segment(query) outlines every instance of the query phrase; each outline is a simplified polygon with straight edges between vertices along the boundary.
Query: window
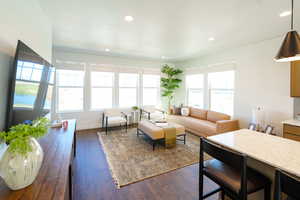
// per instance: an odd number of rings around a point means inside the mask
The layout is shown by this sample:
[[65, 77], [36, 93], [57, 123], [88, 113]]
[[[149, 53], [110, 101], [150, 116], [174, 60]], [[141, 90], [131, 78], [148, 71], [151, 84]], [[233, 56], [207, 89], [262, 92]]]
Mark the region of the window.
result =
[[159, 103], [159, 98], [160, 80], [160, 76], [158, 75], [143, 75], [143, 92], [142, 90], [143, 96], [143, 105], [158, 105]]
[[53, 67], [49, 67], [48, 78], [48, 83], [53, 85], [54, 83], [55, 68]]
[[48, 72], [47, 83], [48, 83], [47, 87], [47, 91], [45, 100], [44, 105], [44, 109], [50, 110], [51, 108], [52, 97], [53, 95], [54, 81], [55, 69], [54, 67], [50, 67], [48, 68]]
[[57, 70], [57, 108], [58, 112], [79, 111], [83, 110], [83, 97], [84, 75], [84, 71], [76, 70]]
[[114, 73], [110, 72], [91, 72], [91, 109], [95, 109], [110, 108], [113, 106], [113, 99]]
[[204, 89], [203, 91], [204, 85], [203, 86], [204, 81], [204, 77], [203, 74], [198, 74], [194, 75], [187, 75], [186, 78], [187, 97], [187, 100], [188, 106], [192, 106], [202, 108], [204, 108]]
[[16, 79], [21, 80], [29, 81], [40, 82], [41, 80], [42, 75], [44, 67], [43, 65], [37, 63], [22, 61], [18, 61], [17, 66], [17, 70]]
[[222, 71], [224, 72], [219, 72], [209, 73], [208, 76], [209, 89], [210, 109], [216, 111], [225, 113], [231, 115], [233, 115], [234, 103], [234, 79], [235, 75], [234, 71]]
[[28, 108], [33, 109], [36, 99], [37, 98], [43, 71], [44, 70], [44, 66], [40, 64], [31, 62], [22, 61], [18, 61], [17, 66], [16, 81], [14, 99], [14, 107], [24, 108]]
[[137, 96], [138, 78], [138, 74], [132, 73], [120, 73], [119, 76], [119, 107], [127, 108], [128, 107], [136, 106], [137, 104]]

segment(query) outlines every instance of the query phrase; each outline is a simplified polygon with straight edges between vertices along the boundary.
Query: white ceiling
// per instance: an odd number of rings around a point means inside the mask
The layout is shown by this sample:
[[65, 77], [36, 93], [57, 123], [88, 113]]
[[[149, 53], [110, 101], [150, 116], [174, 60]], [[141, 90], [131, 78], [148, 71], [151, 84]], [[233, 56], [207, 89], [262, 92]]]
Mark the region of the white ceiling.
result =
[[[221, 49], [225, 49], [273, 38], [280, 36], [289, 30], [290, 17], [280, 18], [279, 14], [283, 11], [290, 9], [290, 0], [284, 0], [172, 0], [40, 0], [42, 6], [53, 22], [53, 38], [54, 46], [66, 48], [79, 49], [101, 53], [107, 48], [111, 49], [111, 54], [159, 59], [164, 56], [171, 60], [182, 60], [206, 54]], [[300, 2], [295, 0], [295, 10], [296, 28], [300, 28], [300, 7]], [[134, 21], [130, 23], [123, 20], [126, 15], [134, 16]], [[208, 37], [214, 37], [216, 41], [208, 41]]]

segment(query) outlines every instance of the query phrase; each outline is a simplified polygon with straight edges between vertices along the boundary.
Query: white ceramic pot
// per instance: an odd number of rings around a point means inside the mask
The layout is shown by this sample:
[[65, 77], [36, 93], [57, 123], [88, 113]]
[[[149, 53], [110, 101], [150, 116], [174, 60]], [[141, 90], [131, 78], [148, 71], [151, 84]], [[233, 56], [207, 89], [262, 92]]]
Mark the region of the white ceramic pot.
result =
[[43, 151], [39, 143], [34, 138], [30, 138], [30, 144], [32, 148], [32, 151], [27, 153], [25, 156], [20, 154], [12, 153], [7, 150], [4, 153], [2, 158], [0, 162], [0, 175], [10, 189], [15, 190], [21, 189], [26, 187], [33, 183], [37, 176], [42, 164], [43, 160]]

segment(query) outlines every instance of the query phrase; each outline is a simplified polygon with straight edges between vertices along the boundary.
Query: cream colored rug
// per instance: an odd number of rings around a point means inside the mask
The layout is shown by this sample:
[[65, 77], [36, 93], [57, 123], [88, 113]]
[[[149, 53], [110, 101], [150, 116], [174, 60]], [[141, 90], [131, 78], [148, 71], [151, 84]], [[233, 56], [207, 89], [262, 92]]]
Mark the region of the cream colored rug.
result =
[[127, 133], [123, 130], [109, 131], [107, 136], [104, 132], [98, 133], [99, 138], [106, 156], [112, 175], [112, 176], [116, 183], [118, 188], [133, 183], [177, 169], [194, 164], [199, 162], [199, 146], [200, 142], [198, 137], [191, 134], [187, 134], [186, 146], [181, 141], [177, 141], [177, 144], [175, 148], [167, 149], [161, 145], [157, 145], [154, 152], [152, 149], [152, 144], [146, 137], [141, 135], [137, 138], [136, 132], [136, 128], [128, 129]]

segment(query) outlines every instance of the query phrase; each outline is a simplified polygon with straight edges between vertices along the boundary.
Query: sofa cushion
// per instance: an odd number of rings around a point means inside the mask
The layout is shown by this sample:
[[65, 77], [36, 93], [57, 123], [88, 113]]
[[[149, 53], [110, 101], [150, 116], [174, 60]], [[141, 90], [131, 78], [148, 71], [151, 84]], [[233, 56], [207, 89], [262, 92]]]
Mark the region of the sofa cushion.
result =
[[179, 107], [173, 106], [173, 114], [176, 115], [181, 115], [181, 107]]
[[207, 112], [208, 112], [207, 110], [195, 108], [191, 107], [190, 110], [190, 116], [193, 117], [204, 120], [208, 119], [207, 118]]
[[230, 120], [231, 117], [229, 115], [217, 112], [212, 111], [208, 111], [207, 114], [207, 120], [213, 122], [215, 122], [221, 120]]
[[[138, 123], [138, 128], [141, 130], [150, 137], [155, 140], [156, 139], [161, 139], [165, 137], [164, 131], [163, 128], [159, 127], [152, 123], [147, 120], [143, 120]], [[176, 130], [176, 135], [180, 135], [185, 134], [185, 129], [183, 125], [173, 123], [169, 123], [171, 127], [172, 125]]]
[[216, 123], [211, 122], [206, 120], [201, 120], [197, 118], [191, 117], [182, 117], [181, 120], [182, 121], [181, 124], [182, 124], [187, 128], [194, 131], [199, 131], [197, 132], [203, 133], [207, 135], [211, 135], [216, 133]]
[[181, 110], [181, 115], [184, 116], [189, 116], [190, 112], [190, 108], [186, 107], [182, 107]]

